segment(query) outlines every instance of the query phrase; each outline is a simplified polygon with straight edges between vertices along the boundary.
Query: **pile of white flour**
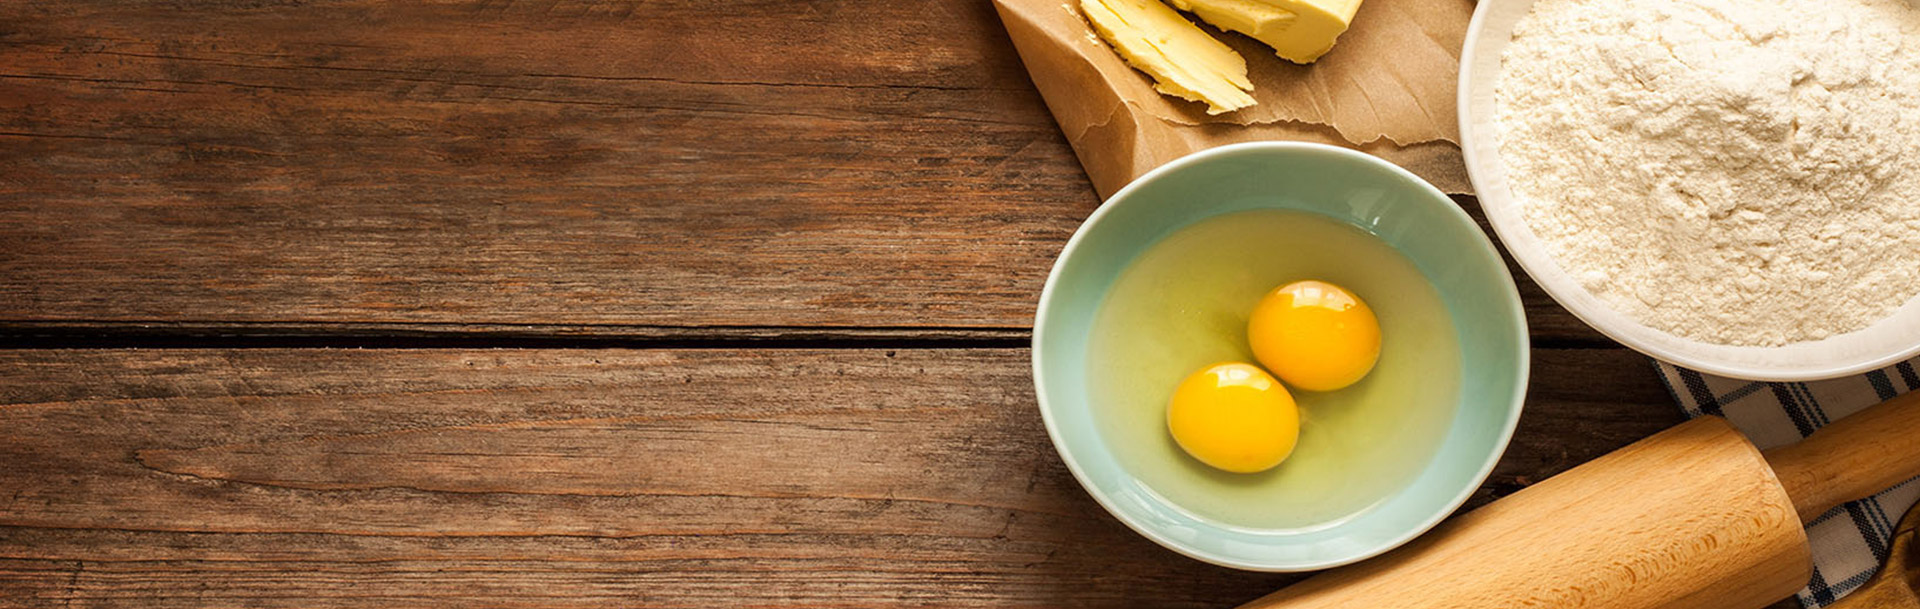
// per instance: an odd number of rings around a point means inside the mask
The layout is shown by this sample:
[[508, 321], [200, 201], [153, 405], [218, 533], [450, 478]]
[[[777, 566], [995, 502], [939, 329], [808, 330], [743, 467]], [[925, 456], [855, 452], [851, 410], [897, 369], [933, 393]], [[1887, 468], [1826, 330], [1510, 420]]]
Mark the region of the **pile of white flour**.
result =
[[1887, 316], [1920, 292], [1920, 8], [1900, 0], [1538, 0], [1505, 52], [1496, 97], [1500, 151], [1528, 223], [1563, 268], [1611, 306], [1655, 328], [1693, 339], [1729, 345], [1779, 345], [1859, 330]]

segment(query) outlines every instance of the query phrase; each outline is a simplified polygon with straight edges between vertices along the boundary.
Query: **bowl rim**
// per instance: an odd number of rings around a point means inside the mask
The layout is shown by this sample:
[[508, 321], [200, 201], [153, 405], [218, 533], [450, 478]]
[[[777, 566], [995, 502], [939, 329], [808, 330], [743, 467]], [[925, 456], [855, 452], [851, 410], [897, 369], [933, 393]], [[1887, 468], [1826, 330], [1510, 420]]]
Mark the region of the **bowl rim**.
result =
[[[1537, 0], [1481, 0], [1476, 6], [1465, 34], [1456, 89], [1456, 115], [1464, 166], [1492, 230], [1513, 259], [1548, 296], [1582, 322], [1611, 339], [1658, 361], [1718, 376], [1762, 382], [1805, 382], [1845, 377], [1883, 368], [1920, 355], [1920, 340], [1907, 347], [1865, 357], [1839, 358], [1818, 364], [1765, 366], [1723, 361], [1648, 340], [1627, 330], [1635, 326], [1676, 339], [1684, 346], [1720, 347], [1653, 328], [1619, 311], [1569, 296], [1571, 291], [1592, 296], [1583, 288], [1565, 283], [1555, 271], [1564, 273], [1550, 255], [1516, 236], [1530, 227], [1516, 225], [1504, 208], [1518, 200], [1503, 178], [1493, 181], [1491, 165], [1502, 162], [1497, 147], [1497, 133], [1486, 134], [1495, 146], [1487, 156], [1481, 155], [1473, 101], [1476, 79], [1498, 79], [1499, 69], [1490, 75], [1476, 68], [1490, 13], [1518, 1], [1530, 8]], [[1918, 296], [1883, 320], [1899, 318], [1920, 301]], [[1511, 36], [1489, 50], [1505, 50]], [[1754, 347], [1758, 349], [1775, 349], [1780, 347]], [[1785, 345], [1813, 344], [1821, 341]]]
[[1237, 559], [1200, 550], [1159, 532], [1121, 509], [1094, 484], [1068, 448], [1048, 401], [1042, 353], [1046, 317], [1065, 263], [1078, 248], [1088, 229], [1117, 206], [1112, 203], [1166, 174], [1215, 158], [1253, 150], [1276, 152], [1304, 151], [1326, 154], [1379, 167], [1406, 179], [1427, 195], [1445, 203], [1447, 216], [1471, 228], [1483, 253], [1498, 263], [1502, 258], [1497, 248], [1471, 216], [1426, 180], [1397, 165], [1364, 152], [1320, 143], [1292, 141], [1259, 141], [1230, 144], [1193, 152], [1146, 172], [1101, 202], [1100, 206], [1083, 221], [1057, 255], [1040, 293], [1030, 345], [1030, 361], [1037, 406], [1053, 447], [1083, 490], [1111, 515], [1137, 533], [1163, 547], [1190, 558], [1220, 566], [1256, 572], [1293, 572], [1314, 571], [1347, 565], [1387, 553], [1428, 532], [1458, 510], [1484, 484], [1510, 444], [1525, 404], [1531, 369], [1531, 340], [1523, 304], [1511, 273], [1502, 262], [1494, 269], [1506, 278], [1503, 303], [1516, 313], [1511, 318], [1519, 342], [1514, 381], [1496, 443], [1466, 485], [1416, 525], [1362, 551], [1332, 558], [1272, 564]]

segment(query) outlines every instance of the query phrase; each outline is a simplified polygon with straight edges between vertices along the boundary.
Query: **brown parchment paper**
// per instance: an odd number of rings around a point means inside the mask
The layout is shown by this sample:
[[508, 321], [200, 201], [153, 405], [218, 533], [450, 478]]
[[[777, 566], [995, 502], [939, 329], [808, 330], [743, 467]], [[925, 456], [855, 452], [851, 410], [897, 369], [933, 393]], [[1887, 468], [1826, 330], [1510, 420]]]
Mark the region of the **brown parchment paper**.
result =
[[1455, 89], [1460, 51], [1473, 7], [1473, 0], [1367, 0], [1333, 50], [1314, 64], [1303, 66], [1284, 61], [1256, 40], [1201, 25], [1246, 57], [1258, 106], [1210, 117], [1202, 104], [1163, 96], [1153, 90], [1151, 78], [1132, 69], [1099, 39], [1078, 12], [1076, 0], [994, 0], [1003, 22], [1036, 85], [1103, 199], [1149, 169], [1194, 151], [1230, 143], [1270, 140], [1310, 141], [1359, 149], [1403, 166], [1450, 194], [1471, 192], [1459, 148]]

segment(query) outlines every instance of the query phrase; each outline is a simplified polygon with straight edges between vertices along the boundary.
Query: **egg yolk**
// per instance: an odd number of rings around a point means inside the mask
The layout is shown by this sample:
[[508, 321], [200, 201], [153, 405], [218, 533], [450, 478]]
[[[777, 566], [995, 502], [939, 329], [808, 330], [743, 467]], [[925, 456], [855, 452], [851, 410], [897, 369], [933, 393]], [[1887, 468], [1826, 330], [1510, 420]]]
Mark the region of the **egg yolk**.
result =
[[1318, 281], [1300, 281], [1276, 288], [1257, 304], [1250, 318], [1248, 332], [1250, 345], [1257, 360], [1275, 375], [1295, 388], [1308, 391], [1330, 391], [1348, 386], [1360, 380], [1373, 368], [1380, 354], [1381, 334], [1377, 320], [1371, 309], [1350, 291], [1329, 283]]
[[1209, 466], [1235, 473], [1254, 473], [1272, 468], [1288, 457], [1294, 449], [1299, 434], [1299, 413], [1293, 398], [1281, 384], [1259, 367], [1247, 363], [1229, 362], [1213, 365], [1194, 373], [1181, 382], [1169, 403], [1168, 424], [1173, 438], [1185, 452]]

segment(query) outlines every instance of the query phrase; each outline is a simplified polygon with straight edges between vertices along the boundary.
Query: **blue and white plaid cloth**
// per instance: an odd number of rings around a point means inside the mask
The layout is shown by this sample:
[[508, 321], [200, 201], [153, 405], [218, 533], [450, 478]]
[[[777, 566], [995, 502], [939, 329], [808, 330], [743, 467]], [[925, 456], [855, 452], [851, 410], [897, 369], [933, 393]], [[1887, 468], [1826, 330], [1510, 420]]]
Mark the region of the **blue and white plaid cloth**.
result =
[[[1920, 390], [1920, 357], [1859, 376], [1807, 383], [1764, 383], [1714, 377], [1660, 362], [1658, 366], [1664, 381], [1690, 419], [1705, 414], [1723, 415], [1762, 449], [1796, 442], [1832, 421], [1908, 391]], [[1867, 499], [1849, 503], [1819, 516], [1806, 527], [1813, 555], [1814, 573], [1807, 587], [1798, 593], [1799, 601], [1808, 608], [1826, 607], [1867, 582], [1890, 551], [1888, 545], [1898, 519], [1920, 498], [1920, 477]]]

